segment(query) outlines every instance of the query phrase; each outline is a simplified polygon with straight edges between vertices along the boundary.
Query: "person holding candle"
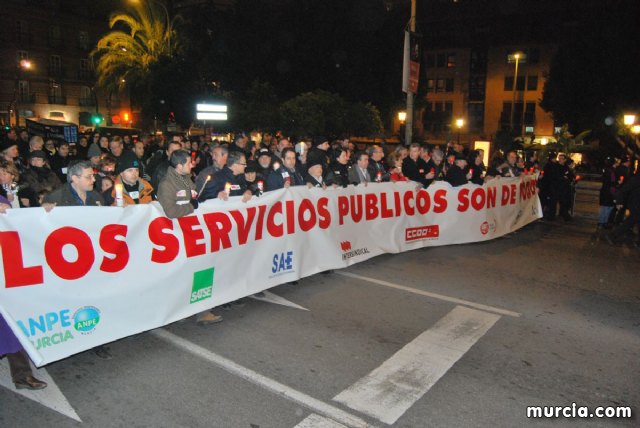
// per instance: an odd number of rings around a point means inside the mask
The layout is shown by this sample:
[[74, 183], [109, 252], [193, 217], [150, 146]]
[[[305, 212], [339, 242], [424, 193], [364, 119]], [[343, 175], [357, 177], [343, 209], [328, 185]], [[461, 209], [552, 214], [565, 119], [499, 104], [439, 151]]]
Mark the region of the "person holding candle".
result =
[[469, 155], [469, 164], [470, 168], [471, 176], [469, 181], [475, 184], [480, 185], [484, 184], [486, 172], [486, 168], [483, 162], [483, 154], [484, 154], [482, 150], [472, 150]]
[[384, 151], [381, 146], [375, 145], [368, 149], [369, 161], [368, 168], [369, 174], [373, 181], [378, 182], [386, 182], [390, 181], [390, 174], [387, 170], [384, 164], [383, 159], [385, 156]]
[[426, 162], [420, 157], [421, 147], [419, 143], [412, 143], [409, 148], [409, 156], [403, 160], [402, 171], [407, 178], [413, 181], [423, 184], [424, 187], [428, 186], [435, 176], [435, 171], [431, 172]]
[[228, 148], [224, 146], [216, 144], [210, 149], [210, 153], [212, 160], [212, 164], [202, 169], [197, 175], [195, 180], [196, 190], [201, 194], [206, 188], [210, 184], [210, 180], [214, 177], [216, 173], [220, 171], [225, 167], [228, 157]]
[[290, 186], [295, 186], [304, 185], [304, 177], [296, 169], [296, 154], [294, 149], [288, 147], [282, 150], [282, 162], [281, 166], [273, 171], [267, 176], [266, 183], [266, 190], [269, 191], [276, 190], [282, 188], [287, 188]]
[[348, 167], [349, 155], [348, 150], [338, 146], [334, 151], [333, 154], [334, 159], [330, 166], [328, 171], [325, 176], [326, 185], [334, 185], [344, 187], [346, 187], [350, 184], [349, 179], [349, 165]]
[[[139, 177], [139, 161], [133, 153], [126, 152], [121, 158], [117, 165], [116, 172], [118, 175], [114, 181], [114, 185], [111, 192], [104, 202], [110, 205], [121, 206], [140, 204], [148, 204], [154, 200], [153, 196], [154, 190], [149, 182]], [[123, 204], [118, 204], [119, 200]]]
[[242, 196], [242, 201], [246, 202], [251, 199], [253, 192], [248, 189], [245, 177], [245, 170], [247, 163], [245, 155], [239, 151], [229, 152], [227, 162], [224, 168], [215, 174], [211, 180], [206, 185], [198, 198], [199, 201], [218, 198], [227, 201], [230, 196]]
[[460, 186], [466, 184], [472, 175], [472, 171], [466, 172], [467, 168], [467, 161], [463, 154], [459, 153], [456, 153], [453, 165], [448, 168], [445, 180], [454, 187]]

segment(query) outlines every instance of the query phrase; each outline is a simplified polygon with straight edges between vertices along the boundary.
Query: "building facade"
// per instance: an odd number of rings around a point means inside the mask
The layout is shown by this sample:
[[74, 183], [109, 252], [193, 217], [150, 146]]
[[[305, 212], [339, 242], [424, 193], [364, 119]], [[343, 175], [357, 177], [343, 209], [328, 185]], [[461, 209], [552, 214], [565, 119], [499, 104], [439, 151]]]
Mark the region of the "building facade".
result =
[[110, 118], [129, 111], [129, 101], [116, 94], [106, 93], [96, 88], [96, 80], [90, 55], [98, 39], [108, 31], [108, 12], [97, 7], [98, 3], [77, 1], [8, 0], [3, 3], [3, 12], [0, 16], [0, 119], [4, 124], [24, 126], [26, 118], [40, 118], [61, 120], [91, 127], [91, 116], [97, 114]]
[[437, 144], [458, 138], [462, 143], [469, 144], [476, 140], [493, 140], [499, 132], [512, 130], [515, 135], [538, 140], [543, 138], [552, 139], [555, 132], [553, 118], [540, 107], [544, 82], [555, 47], [551, 44], [517, 44], [477, 48], [443, 48], [425, 51], [423, 63], [425, 69], [423, 77], [426, 81], [425, 107], [417, 113], [417, 133], [428, 141]]

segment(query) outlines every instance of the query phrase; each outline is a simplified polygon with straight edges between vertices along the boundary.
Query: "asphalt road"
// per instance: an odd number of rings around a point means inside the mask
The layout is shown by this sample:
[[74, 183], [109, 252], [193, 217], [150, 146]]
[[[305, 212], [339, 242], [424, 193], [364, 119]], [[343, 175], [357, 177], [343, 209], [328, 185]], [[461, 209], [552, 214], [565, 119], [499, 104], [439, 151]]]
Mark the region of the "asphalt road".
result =
[[[21, 396], [8, 384], [0, 388], [0, 427], [230, 427], [234, 428], [374, 426], [385, 427], [640, 426], [640, 282], [638, 278], [640, 250], [629, 246], [611, 247], [594, 233], [595, 223], [588, 195], [581, 198], [575, 222], [535, 223], [507, 237], [484, 243], [431, 248], [395, 255], [384, 255], [334, 273], [302, 279], [298, 285], [281, 285], [270, 292], [307, 310], [247, 298], [245, 306], [222, 312], [224, 323], [199, 328], [192, 319], [110, 344], [114, 359], [103, 361], [88, 351], [44, 368], [57, 387]], [[607, 419], [527, 419], [527, 406], [572, 406], [631, 406], [634, 417]]]

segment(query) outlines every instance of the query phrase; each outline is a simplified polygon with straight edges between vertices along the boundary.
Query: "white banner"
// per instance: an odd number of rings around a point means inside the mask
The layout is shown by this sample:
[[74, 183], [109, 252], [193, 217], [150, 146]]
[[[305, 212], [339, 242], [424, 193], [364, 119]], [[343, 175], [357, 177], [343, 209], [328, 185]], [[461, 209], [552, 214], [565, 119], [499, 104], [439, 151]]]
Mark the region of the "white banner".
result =
[[272, 287], [326, 270], [342, 268], [384, 253], [395, 253], [423, 247], [489, 240], [513, 231], [541, 217], [535, 176], [525, 176], [520, 178], [496, 179], [483, 186], [468, 185], [454, 189], [446, 183], [438, 183], [417, 192], [415, 183], [388, 183], [326, 190], [297, 187], [270, 192], [245, 204], [238, 199], [206, 201], [194, 214], [173, 220], [166, 218], [159, 205], [117, 207], [56, 207], [49, 213], [37, 208], [14, 210], [0, 216], [0, 244], [3, 284], [0, 288], [0, 311], [37, 365], [43, 365], [96, 346], [171, 323], [202, 311]]

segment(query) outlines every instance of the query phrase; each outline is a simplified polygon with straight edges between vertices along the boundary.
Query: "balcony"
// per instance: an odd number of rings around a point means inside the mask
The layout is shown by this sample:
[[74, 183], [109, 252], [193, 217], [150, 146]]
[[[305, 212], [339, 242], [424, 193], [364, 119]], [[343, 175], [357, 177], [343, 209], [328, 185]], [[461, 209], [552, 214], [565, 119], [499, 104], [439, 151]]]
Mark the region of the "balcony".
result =
[[53, 104], [66, 105], [67, 103], [67, 101], [66, 96], [61, 96], [49, 95], [48, 100], [49, 100], [49, 104]]
[[92, 98], [79, 98], [79, 106], [95, 106], [95, 99], [91, 97]]

